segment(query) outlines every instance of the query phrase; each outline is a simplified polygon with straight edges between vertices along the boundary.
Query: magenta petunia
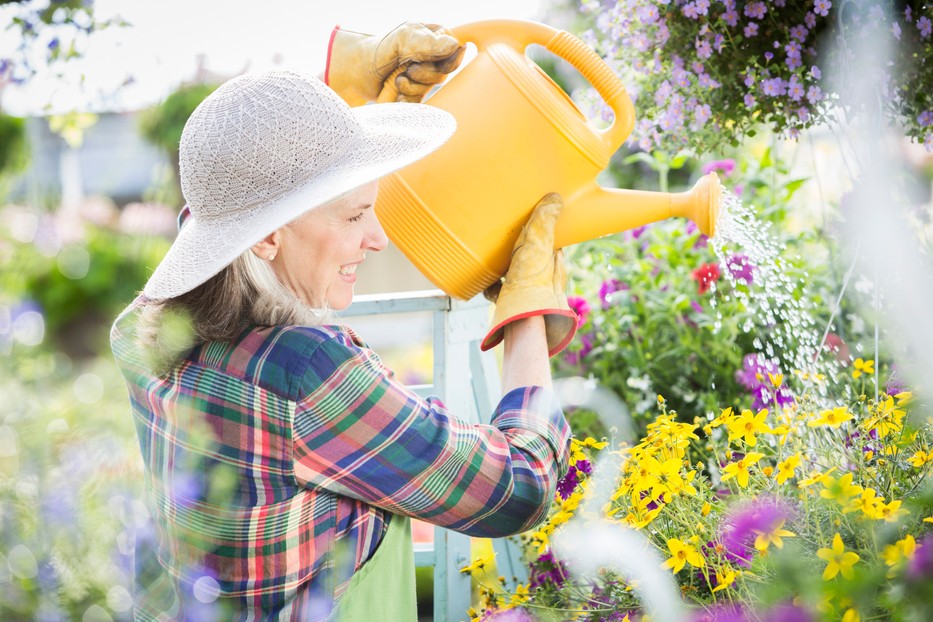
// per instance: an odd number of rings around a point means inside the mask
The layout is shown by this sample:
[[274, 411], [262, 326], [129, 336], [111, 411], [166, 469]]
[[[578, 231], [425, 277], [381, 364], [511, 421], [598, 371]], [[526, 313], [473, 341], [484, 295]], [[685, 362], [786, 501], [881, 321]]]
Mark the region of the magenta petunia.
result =
[[577, 317], [577, 325], [579, 329], [586, 321], [591, 309], [589, 304], [584, 297], [570, 295], [566, 298], [570, 307], [575, 313]]
[[601, 306], [604, 310], [608, 309], [617, 298], [613, 296], [614, 293], [620, 291], [628, 290], [629, 288], [628, 284], [616, 278], [611, 278], [602, 282], [599, 289], [599, 298], [601, 302]]
[[701, 170], [704, 175], [714, 172], [720, 173], [724, 177], [729, 175], [735, 170], [736, 164], [735, 160], [730, 158], [725, 158], [727, 159], [715, 160], [706, 163], [702, 165]]

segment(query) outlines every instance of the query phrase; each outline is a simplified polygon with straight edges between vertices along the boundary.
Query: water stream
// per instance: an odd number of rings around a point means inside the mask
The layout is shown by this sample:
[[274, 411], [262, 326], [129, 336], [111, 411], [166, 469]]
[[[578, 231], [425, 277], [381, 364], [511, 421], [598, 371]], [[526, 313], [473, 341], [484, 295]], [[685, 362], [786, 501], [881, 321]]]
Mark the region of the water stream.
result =
[[[735, 296], [750, 314], [742, 328], [745, 332], [756, 334], [754, 343], [762, 367], [784, 374], [785, 384], [793, 383], [793, 388], [812, 395], [827, 397], [841, 364], [822, 347], [826, 327], [815, 321], [815, 306], [808, 295], [808, 279], [805, 275], [798, 283], [786, 267], [782, 254], [785, 249], [770, 224], [759, 219], [753, 206], [747, 206], [733, 193], [723, 188], [715, 237], [710, 238], [710, 244], [720, 261], [723, 277], [732, 285], [728, 294], [714, 292], [711, 302], [717, 316], [714, 328], [721, 327], [722, 311], [717, 308], [717, 295]], [[736, 265], [736, 257], [744, 258]]]

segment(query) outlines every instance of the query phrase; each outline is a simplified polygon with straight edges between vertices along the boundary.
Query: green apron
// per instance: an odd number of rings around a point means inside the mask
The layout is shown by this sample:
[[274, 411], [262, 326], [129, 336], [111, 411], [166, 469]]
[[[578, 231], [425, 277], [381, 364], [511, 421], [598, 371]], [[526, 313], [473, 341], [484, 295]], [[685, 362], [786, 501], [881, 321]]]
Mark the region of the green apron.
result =
[[340, 622], [373, 622], [381, 620], [388, 622], [417, 622], [414, 558], [410, 518], [392, 514], [387, 531], [373, 556], [351, 578], [347, 588], [337, 601], [335, 621]]

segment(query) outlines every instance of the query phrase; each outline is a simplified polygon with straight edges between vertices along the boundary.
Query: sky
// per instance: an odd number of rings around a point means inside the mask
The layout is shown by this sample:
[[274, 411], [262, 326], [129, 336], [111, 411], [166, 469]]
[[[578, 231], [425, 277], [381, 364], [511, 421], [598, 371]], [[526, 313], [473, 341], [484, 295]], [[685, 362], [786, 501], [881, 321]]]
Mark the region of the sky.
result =
[[[323, 71], [329, 34], [335, 25], [363, 32], [383, 35], [406, 20], [453, 26], [486, 19], [542, 19], [545, 0], [466, 0], [457, 2], [438, 0], [341, 0], [334, 2], [311, 0], [95, 0], [95, 10], [98, 20], [120, 15], [133, 25], [96, 32], [87, 42], [85, 57], [75, 62], [63, 79], [42, 71], [23, 88], [11, 84], [3, 90], [0, 104], [6, 112], [16, 115], [66, 112], [70, 110], [133, 110], [158, 102], [183, 81], [192, 79], [196, 71], [200, 55], [206, 68], [212, 73], [231, 76], [245, 70], [290, 69], [319, 74]], [[8, 32], [0, 33], [0, 54], [16, 45]]]

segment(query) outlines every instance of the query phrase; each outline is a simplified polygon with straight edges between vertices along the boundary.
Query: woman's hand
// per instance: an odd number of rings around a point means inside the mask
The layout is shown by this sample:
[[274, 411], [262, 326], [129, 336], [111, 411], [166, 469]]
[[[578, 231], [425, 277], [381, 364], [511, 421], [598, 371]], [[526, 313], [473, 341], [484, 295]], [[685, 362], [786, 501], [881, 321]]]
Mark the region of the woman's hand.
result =
[[547, 354], [553, 355], [559, 352], [569, 343], [576, 331], [576, 315], [569, 307], [565, 293], [566, 277], [562, 259], [562, 251], [554, 251], [554, 228], [563, 206], [562, 198], [557, 193], [549, 193], [538, 202], [514, 245], [510, 267], [501, 283], [487, 290], [486, 295], [496, 303], [491, 329], [483, 341], [482, 350], [490, 349], [501, 341], [507, 327], [515, 321], [542, 315], [547, 345]]
[[332, 37], [325, 77], [327, 84], [352, 106], [364, 104], [371, 101], [393, 101], [420, 102], [428, 90], [445, 79], [461, 62], [465, 48], [441, 27], [433, 24], [405, 23], [382, 37], [336, 28]]

